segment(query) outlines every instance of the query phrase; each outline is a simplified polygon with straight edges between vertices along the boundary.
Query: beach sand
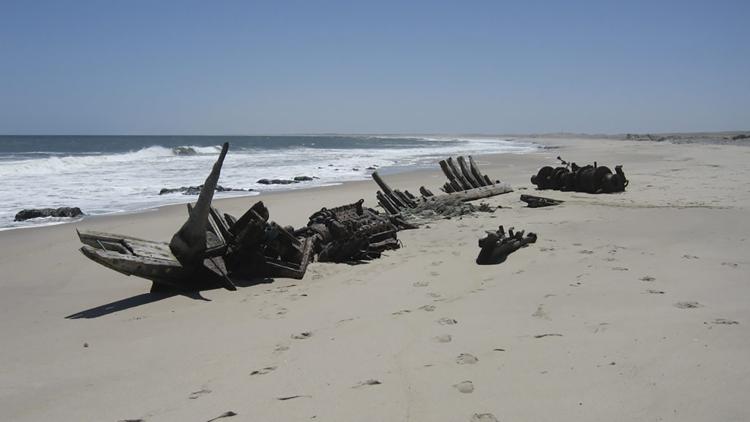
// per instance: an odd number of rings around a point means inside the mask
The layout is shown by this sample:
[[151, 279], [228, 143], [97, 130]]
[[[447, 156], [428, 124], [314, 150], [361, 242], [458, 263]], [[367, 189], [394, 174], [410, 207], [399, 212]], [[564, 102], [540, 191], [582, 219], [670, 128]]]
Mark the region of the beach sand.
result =
[[[485, 201], [503, 207], [493, 213], [441, 221], [397, 234], [405, 246], [365, 265], [312, 263], [303, 280], [280, 279], [231, 291], [212, 290], [193, 295], [151, 296], [148, 281], [122, 275], [89, 261], [80, 253], [75, 228], [93, 229], [167, 241], [185, 219], [185, 206], [171, 206], [145, 213], [84, 219], [81, 223], [0, 232], [0, 419], [11, 421], [206, 421], [230, 411], [238, 415], [221, 421], [494, 421], [561, 421], [742, 421], [750, 419], [747, 397], [750, 387], [750, 239], [750, 148], [728, 145], [692, 145], [588, 139], [537, 140], [553, 147], [533, 154], [484, 156], [477, 160], [486, 174], [512, 184], [517, 191]], [[567, 201], [559, 207], [525, 209], [518, 195], [535, 192], [528, 179], [540, 166], [554, 164], [556, 155], [579, 163], [622, 164], [631, 184], [624, 194], [601, 195], [548, 191], [540, 195]], [[300, 227], [315, 210], [363, 199], [373, 207], [376, 183], [369, 181], [322, 188], [214, 201], [224, 211], [239, 215], [256, 200], [263, 200], [275, 221]], [[477, 240], [500, 224], [538, 233], [538, 242], [514, 253], [501, 265], [476, 266]], [[436, 192], [445, 179], [436, 169], [386, 176], [391, 184], [415, 192], [421, 184]]]

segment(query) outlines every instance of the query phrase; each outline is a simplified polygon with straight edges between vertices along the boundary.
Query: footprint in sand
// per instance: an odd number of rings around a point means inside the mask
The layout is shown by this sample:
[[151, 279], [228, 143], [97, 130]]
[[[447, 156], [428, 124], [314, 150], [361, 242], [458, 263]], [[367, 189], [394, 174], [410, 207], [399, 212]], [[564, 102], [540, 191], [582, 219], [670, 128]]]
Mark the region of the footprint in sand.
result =
[[727, 262], [722, 262], [721, 265], [723, 266], [727, 266], [733, 268], [737, 268], [738, 266], [738, 264], [737, 263]]
[[445, 317], [444, 318], [440, 318], [437, 322], [438, 324], [443, 325], [454, 325], [458, 323], [458, 321], [454, 319]]
[[454, 387], [460, 392], [466, 394], [472, 393], [474, 391], [474, 387], [472, 381], [467, 380], [454, 385], [452, 386]]
[[444, 262], [442, 261], [435, 261], [431, 263], [431, 266], [439, 266]]
[[456, 359], [456, 363], [459, 364], [475, 364], [478, 362], [478, 358], [470, 354], [466, 353], [461, 353]]
[[548, 314], [544, 311], [543, 306], [543, 304], [539, 304], [537, 309], [532, 315], [532, 317], [538, 318], [540, 319], [551, 320]]
[[651, 282], [655, 281], [655, 278], [647, 275], [642, 277], [638, 280], [646, 282]]
[[392, 313], [392, 315], [400, 315], [408, 313], [412, 312], [410, 311], [412, 310], [405, 309], [403, 310], [397, 311]]
[[415, 287], [425, 287], [429, 286], [429, 282], [423, 281], [417, 281], [419, 282], [414, 282], [412, 285]]
[[224, 418], [236, 416], [239, 415], [235, 412], [231, 411], [228, 411], [218, 416], [207, 421], [208, 422], [212, 422], [222, 418]]
[[300, 333], [291, 335], [291, 338], [294, 339], [300, 340], [303, 339], [307, 339], [311, 337], [313, 333], [309, 332], [302, 332]]
[[685, 254], [685, 255], [681, 256], [685, 259], [699, 259], [699, 257], [694, 255]]
[[578, 253], [585, 254], [589, 255], [594, 253], [593, 251], [589, 250], [580, 250], [582, 251], [578, 251], [580, 252]]
[[275, 348], [274, 347], [274, 352], [279, 353], [289, 350], [290, 348], [288, 344], [277, 344]]
[[434, 277], [436, 277], [440, 275], [440, 273], [435, 271], [431, 271], [429, 274]]
[[210, 389], [202, 388], [203, 389], [190, 393], [190, 394], [188, 398], [191, 399], [196, 399], [203, 395], [211, 393], [211, 391]]
[[475, 414], [471, 417], [470, 422], [499, 422], [498, 420], [493, 414], [489, 413], [484, 413], [480, 414]]
[[738, 321], [721, 318], [718, 318], [711, 321], [711, 324], [722, 325], [736, 325], [740, 323]]
[[418, 309], [423, 310], [429, 312], [431, 312], [435, 310], [437, 308], [433, 305], [425, 305], [423, 306], [422, 306]]
[[612, 270], [617, 271], [629, 271], [629, 269], [625, 267], [613, 267]]
[[271, 366], [260, 369], [252, 371], [250, 374], [251, 376], [258, 375], [264, 375], [269, 373], [273, 371], [278, 367], [275, 366]]
[[692, 309], [702, 307], [703, 305], [696, 301], [681, 301], [683, 302], [678, 302], [674, 304], [674, 306], [680, 309]]
[[366, 386], [370, 386], [383, 384], [378, 380], [372, 379], [367, 379], [369, 380], [363, 381], [352, 387], [353, 388], [360, 388]]
[[441, 335], [433, 337], [434, 341], [438, 342], [439, 343], [448, 343], [452, 341], [452, 336], [448, 334], [443, 334], [445, 335]]
[[647, 292], [649, 294], [665, 294], [665, 291], [661, 290], [648, 289]]
[[432, 298], [440, 298], [441, 296], [440, 294], [433, 292], [428, 292], [427, 295], [428, 296]]

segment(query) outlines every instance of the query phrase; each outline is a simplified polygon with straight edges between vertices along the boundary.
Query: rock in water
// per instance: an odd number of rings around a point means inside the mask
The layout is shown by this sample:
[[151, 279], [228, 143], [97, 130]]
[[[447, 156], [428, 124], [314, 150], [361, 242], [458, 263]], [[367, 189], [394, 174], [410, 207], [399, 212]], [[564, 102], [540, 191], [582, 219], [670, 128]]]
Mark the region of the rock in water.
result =
[[294, 180], [282, 179], [260, 179], [255, 183], [267, 185], [275, 184], [279, 184], [283, 185], [296, 183], [298, 182]]
[[29, 219], [47, 217], [60, 217], [71, 218], [84, 215], [80, 208], [76, 207], [62, 207], [56, 209], [52, 208], [34, 209], [25, 209], [19, 212], [15, 216], [15, 221], [24, 221]]

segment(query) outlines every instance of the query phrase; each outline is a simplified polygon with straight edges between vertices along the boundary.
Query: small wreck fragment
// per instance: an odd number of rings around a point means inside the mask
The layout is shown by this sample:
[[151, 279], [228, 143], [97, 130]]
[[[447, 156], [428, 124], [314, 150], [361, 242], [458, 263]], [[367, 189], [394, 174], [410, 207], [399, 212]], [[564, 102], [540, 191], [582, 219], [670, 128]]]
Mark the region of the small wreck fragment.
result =
[[555, 168], [548, 166], [541, 168], [537, 173], [531, 177], [531, 182], [541, 190], [547, 189], [582, 192], [593, 194], [623, 192], [629, 183], [620, 165], [615, 166], [614, 174], [607, 166], [598, 166], [595, 161], [593, 165], [579, 166], [575, 163], [569, 163], [558, 157], [562, 165]]
[[524, 194], [520, 196], [520, 200], [526, 203], [528, 208], [536, 208], [559, 205], [565, 201], [555, 199], [537, 196], [531, 195], [526, 195]]
[[514, 228], [509, 228], [507, 236], [502, 224], [496, 232], [487, 231], [487, 236], [479, 240], [478, 244], [481, 250], [475, 262], [480, 265], [488, 265], [497, 264], [503, 262], [509, 254], [531, 243], [535, 243], [537, 239], [537, 235], [530, 232], [524, 238], [524, 231], [514, 232]]
[[419, 198], [406, 190], [392, 189], [375, 170], [371, 176], [381, 189], [375, 194], [380, 205], [389, 215], [396, 215], [405, 212], [417, 212], [422, 209], [439, 210], [444, 210], [449, 213], [454, 213], [453, 207], [445, 206], [440, 206], [440, 202], [450, 203], [465, 202], [490, 197], [514, 191], [511, 186], [498, 180], [493, 182], [490, 178], [482, 173], [470, 155], [467, 161], [464, 157], [450, 158], [439, 162], [441, 168], [448, 180], [440, 189], [446, 193], [436, 195], [423, 186], [419, 188], [420, 194]]

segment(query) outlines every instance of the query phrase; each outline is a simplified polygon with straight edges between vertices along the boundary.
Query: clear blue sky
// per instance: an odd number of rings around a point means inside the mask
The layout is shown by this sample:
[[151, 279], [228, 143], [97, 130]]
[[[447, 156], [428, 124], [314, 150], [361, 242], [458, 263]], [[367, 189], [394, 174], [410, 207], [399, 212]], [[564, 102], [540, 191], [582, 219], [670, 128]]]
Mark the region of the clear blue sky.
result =
[[0, 134], [248, 134], [346, 132], [517, 133], [562, 131], [607, 133], [750, 129], [750, 1], [395, 1], [274, 1], [264, 2], [194, 1], [1, 1], [0, 6]]

